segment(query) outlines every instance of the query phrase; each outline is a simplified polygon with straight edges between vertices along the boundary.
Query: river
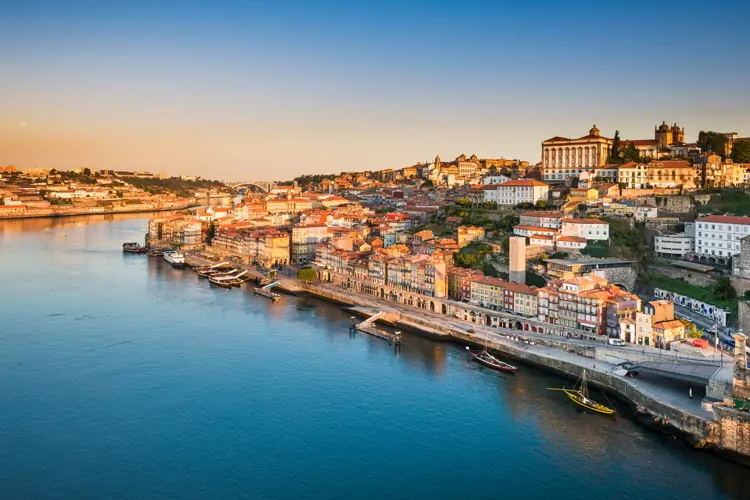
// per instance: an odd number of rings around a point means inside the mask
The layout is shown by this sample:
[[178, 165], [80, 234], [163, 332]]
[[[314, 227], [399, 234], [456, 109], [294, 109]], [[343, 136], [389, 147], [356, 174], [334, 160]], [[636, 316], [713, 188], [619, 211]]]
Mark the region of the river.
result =
[[1, 317], [0, 346], [0, 497], [12, 499], [45, 498], [500, 498], [715, 499], [748, 498], [741, 483], [748, 469], [691, 449], [637, 425], [625, 412], [616, 419], [581, 412], [557, 392], [545, 390], [565, 382], [528, 366], [511, 375], [495, 373], [468, 361], [461, 346], [439, 343], [408, 334], [400, 351], [377, 338], [348, 333], [346, 312], [317, 299], [286, 297], [276, 303], [252, 295], [251, 289], [217, 290], [190, 271], [174, 270], [160, 259], [121, 253], [122, 241], [141, 241], [147, 226], [143, 214], [0, 221]]

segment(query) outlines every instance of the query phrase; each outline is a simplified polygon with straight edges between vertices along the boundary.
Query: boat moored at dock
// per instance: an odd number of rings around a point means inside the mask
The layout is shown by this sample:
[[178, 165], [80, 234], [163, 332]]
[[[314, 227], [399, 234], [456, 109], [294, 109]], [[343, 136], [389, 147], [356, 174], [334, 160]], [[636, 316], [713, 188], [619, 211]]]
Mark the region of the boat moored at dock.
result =
[[122, 244], [122, 248], [123, 252], [128, 253], [142, 254], [147, 252], [147, 249], [136, 242], [127, 242]]
[[466, 348], [473, 360], [483, 365], [498, 371], [513, 372], [517, 370], [517, 367], [498, 359], [487, 351], [486, 349], [479, 351], [472, 351], [468, 346]]
[[184, 267], [185, 263], [185, 259], [183, 254], [178, 251], [168, 251], [163, 253], [163, 259], [175, 268], [180, 268]]
[[555, 390], [564, 392], [568, 397], [571, 400], [580, 406], [595, 412], [607, 415], [612, 415], [616, 413], [616, 410], [590, 399], [586, 381], [586, 372], [584, 369], [580, 379], [580, 385], [574, 386], [574, 389], [560, 388], [548, 388], [548, 390]]

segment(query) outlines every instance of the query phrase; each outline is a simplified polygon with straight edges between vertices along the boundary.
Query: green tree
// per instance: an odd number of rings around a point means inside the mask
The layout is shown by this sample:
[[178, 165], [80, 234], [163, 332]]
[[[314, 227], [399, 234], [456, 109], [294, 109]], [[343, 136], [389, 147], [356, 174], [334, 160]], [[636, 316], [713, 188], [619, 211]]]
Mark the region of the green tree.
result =
[[520, 221], [520, 217], [514, 213], [503, 216], [497, 223], [497, 228], [505, 232], [512, 232], [514, 226], [518, 225]]
[[750, 163], [750, 141], [742, 141], [733, 143], [732, 150], [732, 160], [737, 163]]
[[641, 162], [642, 160], [639, 152], [634, 143], [630, 142], [626, 147], [621, 156], [624, 162]]
[[679, 319], [685, 327], [685, 336], [693, 339], [702, 338], [703, 332], [697, 328], [697, 326], [692, 322], [688, 320], [684, 319]]
[[724, 276], [720, 276], [717, 280], [712, 290], [715, 298], [719, 300], [727, 300], [732, 299], [737, 297], [737, 293], [732, 285], [729, 277]]
[[456, 263], [459, 267], [470, 268], [477, 263], [477, 258], [476, 254], [472, 253], [460, 253], [455, 256]]
[[467, 206], [471, 205], [471, 200], [468, 198], [460, 198], [456, 200], [456, 204], [460, 205], [461, 206]]
[[485, 275], [491, 277], [499, 277], [499, 273], [495, 267], [493, 266], [491, 262], [487, 261], [485, 261], [482, 267], [482, 270]]
[[317, 273], [314, 269], [310, 268], [305, 268], [298, 270], [297, 277], [300, 281], [307, 282], [313, 281], [318, 279]]
[[726, 147], [728, 140], [723, 134], [711, 131], [700, 131], [697, 142], [703, 152], [709, 152], [725, 157]]
[[493, 201], [487, 201], [489, 202], [485, 202], [482, 204], [483, 208], [491, 210], [493, 210], [497, 209], [497, 203]]
[[582, 214], [586, 214], [588, 210], [588, 206], [585, 204], [582, 203], [577, 206], [577, 211], [581, 213]]
[[610, 150], [610, 154], [607, 160], [607, 163], [622, 163], [622, 159], [620, 153], [621, 141], [619, 135], [619, 130], [616, 130], [615, 133], [612, 146]]
[[91, 172], [90, 168], [84, 168], [82, 171], [82, 175], [87, 176], [87, 177], [91, 176]]
[[536, 207], [539, 208], [546, 208], [547, 206], [547, 201], [543, 200], [538, 200], [536, 203]]

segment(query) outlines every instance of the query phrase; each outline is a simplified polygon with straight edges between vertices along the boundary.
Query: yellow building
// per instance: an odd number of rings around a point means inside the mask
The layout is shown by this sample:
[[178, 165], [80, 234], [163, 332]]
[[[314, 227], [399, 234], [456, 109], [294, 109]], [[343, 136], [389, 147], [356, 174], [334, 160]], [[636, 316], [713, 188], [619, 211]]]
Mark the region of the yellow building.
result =
[[570, 201], [594, 201], [598, 199], [599, 193], [597, 189], [593, 188], [571, 188], [570, 193]]
[[457, 240], [459, 248], [462, 248], [466, 246], [475, 241], [483, 241], [485, 238], [485, 230], [483, 227], [465, 226], [459, 226], [457, 229]]

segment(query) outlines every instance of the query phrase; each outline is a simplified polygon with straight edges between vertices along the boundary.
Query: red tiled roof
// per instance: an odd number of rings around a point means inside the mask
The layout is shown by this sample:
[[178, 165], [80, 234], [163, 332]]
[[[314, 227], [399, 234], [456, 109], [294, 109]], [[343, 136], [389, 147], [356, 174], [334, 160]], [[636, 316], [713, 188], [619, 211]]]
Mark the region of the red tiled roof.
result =
[[[520, 179], [518, 180], [514, 180], [508, 181], [504, 183], [496, 185], [501, 187], [510, 186], [535, 186], [539, 187], [544, 186], [548, 186], [547, 184], [536, 180], [524, 179]], [[492, 185], [488, 187], [493, 187]]]
[[696, 220], [696, 222], [713, 222], [718, 223], [741, 224], [750, 224], [750, 217], [744, 216], [722, 215], [711, 215]]
[[524, 230], [535, 231], [542, 232], [555, 233], [559, 232], [556, 229], [540, 227], [536, 226], [522, 225], [517, 225], [513, 227], [515, 228], [513, 229], [519, 229]]

